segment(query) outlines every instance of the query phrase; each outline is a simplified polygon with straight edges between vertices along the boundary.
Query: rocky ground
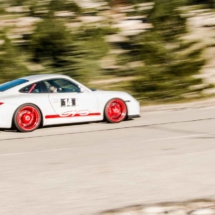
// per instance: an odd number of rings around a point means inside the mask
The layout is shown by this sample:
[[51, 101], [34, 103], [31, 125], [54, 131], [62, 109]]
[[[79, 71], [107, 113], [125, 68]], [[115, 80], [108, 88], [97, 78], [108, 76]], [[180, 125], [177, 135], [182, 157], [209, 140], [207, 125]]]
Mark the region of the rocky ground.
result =
[[196, 200], [184, 202], [173, 202], [163, 203], [151, 205], [139, 205], [122, 208], [103, 212], [95, 215], [163, 215], [167, 214], [172, 215], [214, 215], [215, 213], [215, 201], [206, 199], [207, 200]]

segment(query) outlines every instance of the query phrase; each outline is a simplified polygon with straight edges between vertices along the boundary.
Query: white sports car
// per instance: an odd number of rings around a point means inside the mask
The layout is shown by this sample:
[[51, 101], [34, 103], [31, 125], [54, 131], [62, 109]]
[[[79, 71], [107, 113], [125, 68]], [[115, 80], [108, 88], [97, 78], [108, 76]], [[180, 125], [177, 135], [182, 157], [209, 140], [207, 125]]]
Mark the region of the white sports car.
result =
[[140, 117], [140, 106], [137, 100], [127, 93], [123, 92], [92, 90], [71, 78], [63, 75], [49, 74], [44, 74], [42, 75], [36, 75], [20, 78], [0, 85], [0, 128], [8, 128], [15, 127], [18, 131], [29, 132], [34, 130], [41, 126], [72, 123], [102, 121], [104, 119], [112, 123], [117, 123], [129, 118]]

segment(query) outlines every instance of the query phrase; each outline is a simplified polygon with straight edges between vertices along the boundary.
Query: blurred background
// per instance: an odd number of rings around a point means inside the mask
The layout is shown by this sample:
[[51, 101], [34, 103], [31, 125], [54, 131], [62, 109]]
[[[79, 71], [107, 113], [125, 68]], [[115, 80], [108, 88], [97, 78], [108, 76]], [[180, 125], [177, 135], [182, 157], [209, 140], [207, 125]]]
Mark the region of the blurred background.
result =
[[0, 0], [0, 83], [26, 75], [46, 73], [58, 73], [68, 75], [92, 88], [104, 90], [122, 90], [130, 93], [140, 100], [142, 104], [190, 100], [214, 95], [215, 71], [215, 4], [214, 0], [156, 0], [150, 1], [138, 0], [34, 0]]

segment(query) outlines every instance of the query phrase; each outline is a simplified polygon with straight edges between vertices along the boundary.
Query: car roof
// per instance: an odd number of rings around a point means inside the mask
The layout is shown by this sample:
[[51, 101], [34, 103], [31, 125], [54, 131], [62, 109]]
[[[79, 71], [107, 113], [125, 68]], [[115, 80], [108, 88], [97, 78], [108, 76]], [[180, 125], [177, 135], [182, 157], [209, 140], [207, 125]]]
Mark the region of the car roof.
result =
[[29, 81], [34, 81], [46, 79], [53, 78], [68, 78], [68, 76], [57, 74], [37, 74], [39, 75], [34, 75], [22, 77], [21, 79], [25, 79]]

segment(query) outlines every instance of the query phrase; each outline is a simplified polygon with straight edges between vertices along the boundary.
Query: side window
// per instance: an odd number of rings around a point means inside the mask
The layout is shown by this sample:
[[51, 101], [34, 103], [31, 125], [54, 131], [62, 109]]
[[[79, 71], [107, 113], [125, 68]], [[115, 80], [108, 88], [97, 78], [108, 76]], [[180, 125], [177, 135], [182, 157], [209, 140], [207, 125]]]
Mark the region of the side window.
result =
[[80, 88], [75, 84], [69, 81], [70, 80], [62, 79], [51, 79], [53, 80], [48, 80], [44, 81], [45, 84], [50, 93], [59, 93], [76, 92], [80, 92]]
[[29, 85], [25, 87], [20, 90], [21, 93], [43, 93], [43, 90], [41, 86], [40, 82], [36, 83], [34, 83]]

